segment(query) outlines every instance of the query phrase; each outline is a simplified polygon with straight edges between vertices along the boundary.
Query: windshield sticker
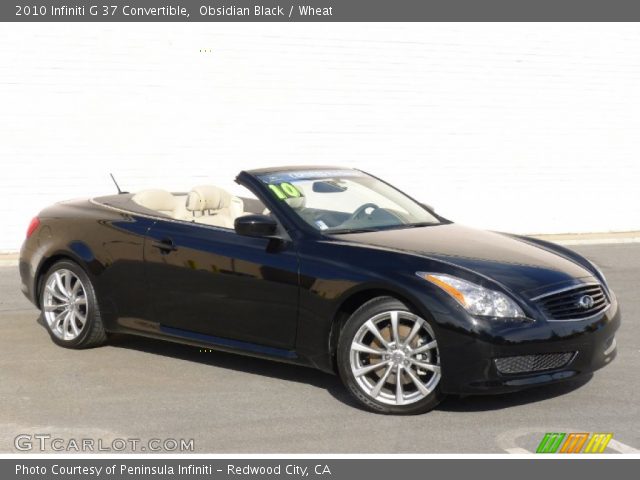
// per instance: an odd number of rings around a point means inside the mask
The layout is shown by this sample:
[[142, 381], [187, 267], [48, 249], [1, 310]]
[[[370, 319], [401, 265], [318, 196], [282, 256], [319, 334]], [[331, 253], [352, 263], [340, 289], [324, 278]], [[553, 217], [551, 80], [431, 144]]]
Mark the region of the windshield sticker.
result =
[[276, 196], [280, 200], [285, 200], [291, 198], [298, 198], [303, 196], [301, 192], [293, 185], [287, 182], [283, 182], [278, 184], [270, 183], [268, 187]]
[[346, 169], [338, 170], [308, 170], [300, 171], [280, 172], [258, 176], [262, 181], [268, 184], [278, 184], [284, 182], [289, 182], [299, 180], [308, 180], [329, 178], [360, 177], [365, 176], [361, 171]]

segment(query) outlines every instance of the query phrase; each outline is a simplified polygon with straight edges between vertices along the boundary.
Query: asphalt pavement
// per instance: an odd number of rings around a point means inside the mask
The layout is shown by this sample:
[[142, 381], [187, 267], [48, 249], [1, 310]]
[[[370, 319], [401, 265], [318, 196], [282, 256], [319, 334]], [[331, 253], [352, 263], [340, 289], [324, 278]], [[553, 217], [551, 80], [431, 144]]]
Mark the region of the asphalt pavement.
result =
[[61, 439], [56, 446], [74, 452], [74, 440], [93, 439], [105, 448], [121, 448], [116, 438], [127, 441], [126, 451], [140, 451], [152, 439], [193, 440], [193, 453], [520, 453], [534, 450], [545, 432], [610, 432], [615, 435], [608, 452], [640, 451], [640, 266], [640, 244], [572, 246], [601, 266], [623, 309], [623, 324], [617, 336], [619, 355], [612, 364], [586, 379], [499, 396], [450, 397], [431, 413], [410, 417], [381, 416], [358, 409], [336, 377], [310, 369], [130, 336], [115, 336], [106, 347], [77, 351], [56, 347], [38, 321], [38, 311], [21, 295], [17, 267], [0, 267], [0, 452], [16, 452], [15, 437], [27, 434], [36, 448], [40, 442], [34, 435]]

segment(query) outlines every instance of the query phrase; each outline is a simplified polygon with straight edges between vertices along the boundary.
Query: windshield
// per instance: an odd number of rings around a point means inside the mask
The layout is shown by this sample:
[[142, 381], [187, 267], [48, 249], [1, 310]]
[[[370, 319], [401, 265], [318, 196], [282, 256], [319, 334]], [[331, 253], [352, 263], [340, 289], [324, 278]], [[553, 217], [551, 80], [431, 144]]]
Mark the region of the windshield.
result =
[[276, 172], [258, 175], [259, 179], [266, 184], [272, 195], [290, 208], [302, 219], [317, 230], [330, 234], [348, 233], [440, 224], [439, 220], [422, 206], [392, 187], [358, 170], [309, 170]]

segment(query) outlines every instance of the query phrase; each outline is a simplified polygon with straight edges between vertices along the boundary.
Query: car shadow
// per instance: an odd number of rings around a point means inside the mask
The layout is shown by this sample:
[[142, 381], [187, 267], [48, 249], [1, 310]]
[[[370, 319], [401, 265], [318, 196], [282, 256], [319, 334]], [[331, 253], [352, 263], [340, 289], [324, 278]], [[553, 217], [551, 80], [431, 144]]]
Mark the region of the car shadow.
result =
[[542, 401], [561, 396], [567, 394], [580, 388], [589, 382], [592, 378], [594, 374], [589, 373], [573, 379], [553, 384], [528, 388], [524, 390], [509, 393], [466, 396], [451, 396], [438, 406], [437, 410], [449, 412], [478, 412], [505, 409]]
[[[131, 349], [232, 370], [289, 381], [309, 384], [325, 390], [337, 400], [351, 407], [364, 410], [349, 394], [338, 377], [312, 368], [218, 351], [210, 355], [202, 355], [199, 348], [181, 344], [130, 335], [118, 334], [111, 337], [108, 343], [113, 347]], [[494, 395], [450, 396], [438, 406], [437, 410], [452, 412], [472, 412], [504, 409], [541, 401], [564, 395], [580, 388], [593, 377], [590, 373], [570, 381], [527, 389], [522, 391], [504, 394]]]
[[[200, 348], [162, 340], [125, 334], [111, 334], [108, 343], [110, 347], [129, 349], [227, 369], [294, 382], [308, 384], [325, 390], [334, 398], [344, 404], [363, 411], [368, 411], [357, 402], [348, 392], [338, 377], [312, 368], [220, 351], [216, 351], [209, 355], [202, 355]], [[512, 393], [462, 396], [450, 395], [435, 409], [446, 412], [478, 412], [504, 409], [541, 401], [564, 395], [580, 388], [590, 381], [593, 375], [587, 374], [572, 380], [554, 384], [532, 388]], [[37, 320], [44, 328], [44, 323], [41, 315]]]
[[109, 338], [108, 345], [112, 347], [130, 349], [202, 364], [293, 382], [308, 384], [325, 390], [336, 399], [350, 407], [361, 408], [345, 389], [338, 376], [307, 367], [288, 363], [275, 361], [221, 351], [214, 351], [210, 354], [202, 355], [201, 348], [157, 339], [123, 334], [112, 334]]

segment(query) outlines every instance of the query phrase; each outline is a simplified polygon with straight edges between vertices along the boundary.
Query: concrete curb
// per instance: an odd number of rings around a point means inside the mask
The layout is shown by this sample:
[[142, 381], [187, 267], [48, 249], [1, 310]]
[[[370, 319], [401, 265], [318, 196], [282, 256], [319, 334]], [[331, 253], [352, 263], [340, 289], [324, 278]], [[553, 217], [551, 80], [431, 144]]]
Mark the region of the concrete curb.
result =
[[592, 233], [578, 233], [556, 234], [530, 234], [529, 236], [554, 242], [563, 245], [581, 245], [604, 244], [635, 243], [640, 242], [640, 231], [632, 231], [628, 232], [614, 232]]
[[0, 254], [0, 267], [6, 267], [17, 266], [18, 264], [18, 255], [16, 254]]
[[[601, 240], [599, 239], [581, 239], [569, 240], [571, 239], [563, 240], [549, 240], [560, 245], [568, 246], [575, 245], [589, 245], [612, 244], [627, 244], [640, 243], [640, 236], [636, 237], [622, 238], [606, 238]], [[547, 239], [541, 236], [536, 236], [536, 238]]]
[[[595, 233], [565, 234], [530, 234], [529, 236], [567, 246], [578, 245], [622, 244], [640, 243], [640, 231], [633, 231], [631, 232], [617, 232]], [[19, 256], [18, 252], [6, 251], [8, 252], [0, 252], [0, 267], [10, 267], [17, 266]]]

